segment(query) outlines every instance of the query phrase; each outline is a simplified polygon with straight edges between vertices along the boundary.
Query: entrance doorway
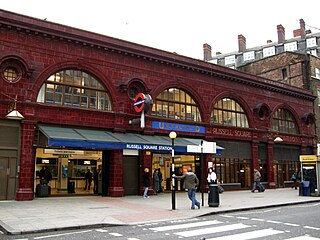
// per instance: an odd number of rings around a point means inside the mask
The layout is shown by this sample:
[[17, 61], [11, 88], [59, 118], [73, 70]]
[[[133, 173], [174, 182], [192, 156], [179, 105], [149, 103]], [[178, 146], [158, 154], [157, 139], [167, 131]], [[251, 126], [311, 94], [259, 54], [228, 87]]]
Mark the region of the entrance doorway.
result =
[[[49, 194], [55, 196], [53, 195], [88, 194], [98, 194], [99, 170], [102, 164], [102, 151], [87, 151], [83, 150], [53, 149], [37, 148], [36, 151], [35, 178], [34, 182], [35, 194], [38, 186], [42, 184], [46, 184], [47, 181], [43, 181], [43, 174], [40, 173], [43, 168], [50, 172], [52, 178], [47, 184], [49, 188]], [[92, 176], [90, 186], [89, 190], [89, 182], [85, 177], [90, 175]], [[91, 174], [87, 175], [88, 170]]]
[[7, 156], [13, 155], [12, 157], [5, 157], [1, 156], [2, 154], [0, 153], [0, 200], [11, 200], [15, 199], [16, 180], [17, 158], [13, 157], [16, 153], [16, 151], [5, 151]]

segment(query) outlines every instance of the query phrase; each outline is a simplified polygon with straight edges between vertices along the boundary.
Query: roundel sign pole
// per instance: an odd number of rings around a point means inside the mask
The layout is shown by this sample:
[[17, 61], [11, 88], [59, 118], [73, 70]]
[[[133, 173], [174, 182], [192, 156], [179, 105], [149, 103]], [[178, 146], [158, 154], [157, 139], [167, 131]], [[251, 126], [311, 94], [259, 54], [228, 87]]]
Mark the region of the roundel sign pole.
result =
[[133, 103], [134, 109], [137, 113], [141, 113], [140, 125], [142, 129], [143, 128], [145, 127], [145, 112], [148, 112], [149, 109], [151, 104], [152, 104], [152, 99], [150, 95], [148, 94], [138, 93], [134, 100], [134, 105]]

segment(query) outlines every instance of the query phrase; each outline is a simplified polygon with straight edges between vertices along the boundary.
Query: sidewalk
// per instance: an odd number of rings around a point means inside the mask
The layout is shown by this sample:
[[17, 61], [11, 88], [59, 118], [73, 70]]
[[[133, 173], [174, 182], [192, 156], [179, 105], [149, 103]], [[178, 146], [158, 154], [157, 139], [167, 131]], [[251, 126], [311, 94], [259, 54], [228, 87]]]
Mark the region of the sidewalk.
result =
[[[65, 229], [73, 229], [89, 227], [100, 227], [114, 225], [137, 224], [157, 221], [193, 218], [205, 215], [269, 207], [320, 201], [320, 197], [315, 197], [299, 196], [298, 190], [294, 190], [290, 188], [284, 189], [268, 189], [263, 193], [252, 193], [248, 190], [244, 191], [227, 191], [220, 195], [220, 207], [209, 207], [207, 203], [207, 193], [204, 193], [204, 206], [199, 210], [190, 210], [190, 202], [185, 192], [176, 192], [176, 210], [171, 210], [172, 197], [171, 193], [164, 193], [145, 199], [140, 196], [128, 196], [121, 198], [116, 198], [96, 196], [70, 197], [59, 197], [37, 198], [32, 201], [0, 201], [0, 229], [7, 234], [16, 234], [41, 232]], [[197, 198], [201, 203], [201, 193], [197, 193]]]

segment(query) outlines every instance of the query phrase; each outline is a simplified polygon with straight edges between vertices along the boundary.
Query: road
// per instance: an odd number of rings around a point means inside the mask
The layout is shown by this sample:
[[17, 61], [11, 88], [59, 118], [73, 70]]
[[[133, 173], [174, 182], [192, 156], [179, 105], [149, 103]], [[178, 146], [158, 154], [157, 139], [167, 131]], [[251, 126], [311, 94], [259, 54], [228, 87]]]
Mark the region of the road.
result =
[[64, 231], [14, 236], [0, 235], [0, 239], [13, 240], [33, 240], [37, 239], [74, 240], [106, 239], [129, 240], [187, 239], [194, 240], [240, 240], [255, 239], [274, 240], [278, 239], [291, 240], [313, 240], [320, 239], [320, 203], [305, 204], [283, 207], [237, 212], [225, 214], [213, 215], [191, 219], [187, 219], [172, 221], [155, 222], [141, 225], [123, 226], [95, 229], [82, 229], [70, 231]]

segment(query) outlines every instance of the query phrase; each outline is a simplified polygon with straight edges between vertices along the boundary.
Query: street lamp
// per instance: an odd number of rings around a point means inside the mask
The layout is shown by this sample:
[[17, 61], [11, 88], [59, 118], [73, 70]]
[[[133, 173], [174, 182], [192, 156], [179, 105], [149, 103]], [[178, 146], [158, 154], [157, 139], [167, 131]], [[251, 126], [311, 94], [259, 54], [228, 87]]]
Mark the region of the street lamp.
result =
[[[169, 135], [169, 136], [172, 141], [172, 176], [174, 176], [175, 172], [174, 161], [174, 140], [177, 136], [176, 132], [172, 131], [171, 131]], [[172, 177], [172, 210], [173, 210], [177, 209], [175, 207], [175, 178], [176, 177]]]

